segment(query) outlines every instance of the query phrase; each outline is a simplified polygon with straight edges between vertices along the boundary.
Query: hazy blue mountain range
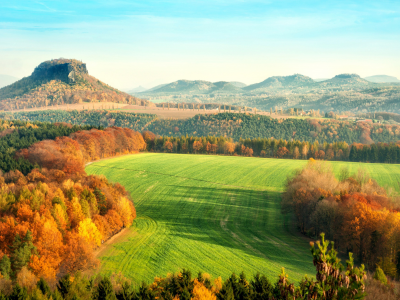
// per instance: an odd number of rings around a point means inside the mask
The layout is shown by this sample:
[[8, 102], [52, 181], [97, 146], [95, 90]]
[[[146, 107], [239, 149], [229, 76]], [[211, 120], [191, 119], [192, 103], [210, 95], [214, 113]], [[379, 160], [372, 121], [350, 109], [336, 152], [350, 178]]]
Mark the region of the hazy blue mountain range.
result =
[[310, 77], [299, 74], [288, 76], [276, 76], [270, 77], [263, 81], [259, 83], [254, 84], [244, 87], [243, 90], [250, 91], [268, 88], [283, 88], [298, 87], [307, 86], [315, 84], [315, 81]]
[[235, 81], [231, 81], [230, 83], [235, 86], [241, 88], [243, 88], [247, 86], [246, 84], [241, 82]]
[[376, 75], [363, 78], [371, 82], [378, 83], [400, 83], [400, 80], [397, 78], [393, 76], [383, 75]]
[[379, 86], [375, 84], [400, 82], [397, 78], [384, 75], [372, 76], [365, 79], [356, 74], [341, 74], [329, 79], [321, 78], [317, 79], [313, 79], [307, 76], [298, 74], [287, 76], [276, 76], [270, 77], [261, 82], [248, 85], [243, 83], [234, 81], [230, 82], [223, 81], [215, 82], [200, 80], [180, 80], [169, 83], [156, 86], [147, 90], [138, 89], [138, 88], [129, 92], [138, 96], [163, 96], [179, 94], [179, 95], [212, 94], [228, 94], [235, 95], [243, 93], [244, 94], [276, 93], [284, 90], [303, 93], [312, 90], [317, 90], [321, 91], [328, 90], [332, 91], [343, 90], [362, 90], [366, 88]]
[[[212, 82], [201, 80], [180, 80], [158, 86], [140, 93], [134, 93], [138, 97], [149, 100], [155, 99], [167, 102], [192, 102], [224, 104], [252, 107], [265, 110], [295, 107], [306, 109], [319, 109], [325, 111], [343, 111], [364, 112], [377, 111], [400, 112], [400, 83], [393, 82], [389, 83], [384, 81], [394, 81], [395, 77], [385, 76], [374, 76], [369, 81], [356, 74], [340, 74], [328, 79], [315, 79], [299, 74], [287, 76], [272, 76], [261, 82], [246, 86], [231, 82]], [[371, 82], [371, 80], [380, 81], [382, 82]]]
[[140, 85], [140, 86], [137, 87], [133, 89], [126, 91], [126, 92], [130, 94], [134, 93], [143, 92], [147, 90], [148, 90], [148, 89]]
[[19, 80], [20, 79], [12, 76], [0, 74], [0, 88], [7, 86]]
[[144, 90], [143, 94], [153, 93], [151, 94], [169, 94], [173, 93], [188, 94], [200, 94], [223, 93], [241, 93], [242, 89], [236, 85], [238, 83], [223, 82], [225, 81], [216, 82], [212, 82], [200, 80], [193, 80], [195, 81], [187, 80], [179, 80], [168, 84], [160, 85], [145, 91]]

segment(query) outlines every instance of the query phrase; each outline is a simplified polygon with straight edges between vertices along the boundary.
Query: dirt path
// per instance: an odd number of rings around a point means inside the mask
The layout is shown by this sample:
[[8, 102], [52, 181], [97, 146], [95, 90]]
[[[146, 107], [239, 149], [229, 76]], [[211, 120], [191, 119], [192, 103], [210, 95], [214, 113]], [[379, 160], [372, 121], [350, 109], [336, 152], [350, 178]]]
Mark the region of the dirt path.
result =
[[125, 228], [113, 236], [102, 244], [99, 248], [94, 251], [94, 257], [99, 258], [113, 243], [118, 242], [122, 242], [129, 233], [129, 228]]

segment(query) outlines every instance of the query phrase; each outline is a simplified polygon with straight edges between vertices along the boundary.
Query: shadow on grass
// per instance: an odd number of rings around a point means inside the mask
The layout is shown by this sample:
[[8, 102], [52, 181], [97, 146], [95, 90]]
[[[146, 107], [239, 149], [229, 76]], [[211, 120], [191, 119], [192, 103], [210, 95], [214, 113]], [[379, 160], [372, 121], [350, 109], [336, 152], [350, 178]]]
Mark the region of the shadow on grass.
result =
[[137, 207], [138, 215], [147, 215], [157, 222], [162, 222], [168, 227], [173, 237], [240, 250], [249, 255], [270, 260], [282, 266], [302, 265], [303, 267], [312, 266], [311, 254], [308, 253], [308, 241], [304, 238], [300, 237], [293, 228], [292, 218], [283, 216], [280, 211], [280, 193], [255, 190], [248, 188], [234, 188], [225, 186], [205, 187], [189, 185], [169, 185], [168, 194], [160, 194], [155, 200], [157, 205], [152, 200], [143, 202]]

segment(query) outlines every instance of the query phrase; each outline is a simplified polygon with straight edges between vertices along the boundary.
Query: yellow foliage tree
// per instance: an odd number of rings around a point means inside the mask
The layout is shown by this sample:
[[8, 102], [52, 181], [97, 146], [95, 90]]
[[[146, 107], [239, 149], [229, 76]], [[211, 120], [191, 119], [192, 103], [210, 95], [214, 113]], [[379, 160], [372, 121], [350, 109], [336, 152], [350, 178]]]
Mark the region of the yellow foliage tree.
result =
[[92, 221], [90, 218], [85, 219], [79, 223], [78, 228], [78, 235], [84, 239], [94, 248], [101, 245], [102, 236], [96, 226]]
[[204, 284], [195, 279], [194, 281], [193, 296], [191, 299], [192, 300], [215, 300], [217, 299], [215, 295], [212, 291], [208, 290], [204, 285]]
[[69, 216], [71, 223], [72, 227], [74, 227], [78, 224], [83, 220], [85, 219], [85, 217], [82, 211], [82, 208], [79, 200], [77, 197], [73, 197], [70, 204]]
[[118, 213], [121, 217], [121, 219], [125, 227], [127, 227], [131, 225], [133, 220], [133, 218], [129, 201], [126, 197], [120, 197], [120, 198], [117, 204], [117, 209], [116, 209]]

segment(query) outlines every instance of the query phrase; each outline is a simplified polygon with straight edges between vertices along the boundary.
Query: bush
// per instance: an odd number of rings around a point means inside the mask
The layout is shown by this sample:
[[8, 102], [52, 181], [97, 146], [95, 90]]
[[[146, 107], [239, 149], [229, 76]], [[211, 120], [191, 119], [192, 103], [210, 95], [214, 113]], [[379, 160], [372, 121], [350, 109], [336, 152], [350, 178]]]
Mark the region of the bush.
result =
[[387, 285], [388, 281], [387, 283], [387, 278], [383, 270], [378, 266], [376, 269], [375, 274], [374, 272], [374, 276], [373, 278], [381, 282], [382, 284]]

